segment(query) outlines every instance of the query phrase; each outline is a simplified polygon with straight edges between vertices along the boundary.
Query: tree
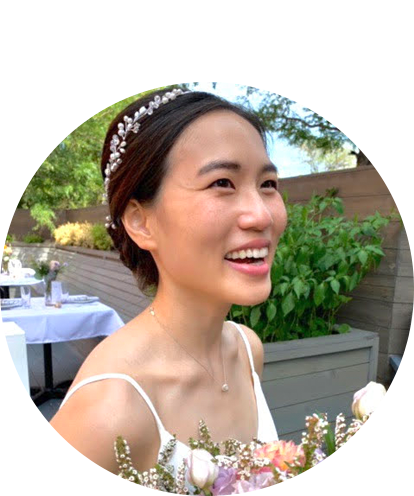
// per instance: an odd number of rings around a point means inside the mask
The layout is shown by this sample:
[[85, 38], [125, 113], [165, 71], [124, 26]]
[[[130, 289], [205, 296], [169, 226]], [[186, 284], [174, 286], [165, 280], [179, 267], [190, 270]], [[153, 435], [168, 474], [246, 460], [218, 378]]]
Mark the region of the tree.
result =
[[349, 154], [356, 156], [356, 166], [370, 165], [371, 163], [362, 151], [358, 149], [354, 143], [335, 126], [327, 120], [307, 108], [303, 108], [293, 101], [280, 95], [267, 92], [248, 86], [239, 86], [243, 91], [242, 95], [237, 98], [238, 102], [257, 112], [265, 124], [268, 131], [275, 133], [278, 138], [286, 140], [291, 145], [298, 147], [305, 147], [309, 150], [318, 150], [321, 157], [326, 154], [333, 153], [347, 149]]
[[[100, 204], [102, 198], [103, 184], [100, 169], [100, 161], [102, 146], [109, 124], [118, 113], [141, 95], [135, 95], [115, 104], [100, 112], [77, 128], [56, 147], [37, 171], [22, 197], [17, 207], [30, 209], [31, 215], [37, 222], [35, 229], [45, 226], [54, 231], [55, 210], [77, 208]], [[337, 128], [324, 118], [308, 109], [303, 109], [293, 101], [279, 95], [266, 92], [247, 86], [238, 86], [242, 93], [238, 98], [238, 102], [256, 111], [263, 120], [268, 130], [292, 145], [307, 151], [308, 159], [315, 162], [314, 167], [320, 167], [315, 163], [329, 165], [334, 156], [343, 153], [345, 146], [350, 149], [350, 154], [356, 154], [358, 166], [369, 162], [363, 153]], [[198, 82], [179, 85], [183, 88], [195, 88]], [[212, 83], [214, 90], [217, 83]]]
[[43, 226], [48, 227], [52, 232], [55, 228], [55, 211], [61, 209], [80, 208], [98, 204], [102, 201], [103, 183], [100, 168], [100, 162], [102, 147], [109, 124], [122, 109], [145, 93], [132, 96], [105, 109], [83, 123], [69, 135], [54, 149], [32, 178], [19, 203], [18, 208], [30, 209], [31, 216], [36, 220], [35, 230]]
[[349, 148], [343, 148], [327, 152], [323, 152], [321, 149], [310, 146], [308, 143], [304, 143], [300, 148], [303, 153], [304, 161], [309, 165], [311, 173], [316, 173], [323, 170], [328, 171], [355, 167], [356, 163], [356, 159], [354, 155], [351, 154]]

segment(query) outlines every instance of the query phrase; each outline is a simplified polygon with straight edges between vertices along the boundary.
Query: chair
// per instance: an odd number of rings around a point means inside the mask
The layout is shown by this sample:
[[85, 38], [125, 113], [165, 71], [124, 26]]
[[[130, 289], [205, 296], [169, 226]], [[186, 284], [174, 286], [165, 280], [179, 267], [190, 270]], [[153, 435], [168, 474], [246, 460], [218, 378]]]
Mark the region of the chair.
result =
[[19, 276], [20, 273], [21, 275], [22, 268], [22, 264], [20, 260], [16, 259], [10, 259], [9, 263], [8, 264], [8, 271], [10, 276]]

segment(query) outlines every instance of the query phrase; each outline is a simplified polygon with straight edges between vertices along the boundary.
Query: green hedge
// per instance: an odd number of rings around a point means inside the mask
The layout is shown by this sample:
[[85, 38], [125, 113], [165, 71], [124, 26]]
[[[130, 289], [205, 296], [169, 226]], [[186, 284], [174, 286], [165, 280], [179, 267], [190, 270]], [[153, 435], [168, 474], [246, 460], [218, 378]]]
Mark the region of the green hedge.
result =
[[356, 217], [352, 220], [348, 220], [343, 216], [344, 210], [343, 201], [332, 194], [324, 197], [315, 194], [306, 205], [286, 203], [289, 223], [279, 243], [271, 269], [272, 290], [269, 299], [260, 305], [245, 308], [234, 304], [229, 314], [230, 319], [253, 328], [264, 343], [320, 336], [349, 331], [349, 325], [336, 326], [336, 315], [341, 306], [353, 299], [349, 294], [356, 288], [366, 274], [380, 263], [384, 253], [381, 247], [383, 240], [379, 232], [389, 223], [392, 216], [385, 217], [378, 213], [361, 220]]

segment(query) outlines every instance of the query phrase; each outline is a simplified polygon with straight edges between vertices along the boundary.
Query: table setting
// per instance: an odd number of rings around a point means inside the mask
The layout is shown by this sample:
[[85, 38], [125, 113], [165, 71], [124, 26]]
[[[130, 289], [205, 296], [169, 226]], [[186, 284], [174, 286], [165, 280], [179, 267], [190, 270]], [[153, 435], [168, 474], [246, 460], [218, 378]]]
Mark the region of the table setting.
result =
[[37, 406], [52, 398], [63, 398], [71, 382], [66, 380], [63, 384], [54, 385], [53, 378], [52, 343], [92, 338], [102, 336], [108, 336], [125, 324], [114, 309], [102, 303], [97, 296], [81, 295], [70, 295], [66, 300], [52, 306], [46, 305], [44, 297], [31, 298], [29, 306], [24, 306], [21, 299], [9, 299], [10, 303], [3, 303], [8, 300], [2, 300], [1, 315], [3, 322], [14, 322], [25, 332], [27, 344], [43, 344], [45, 388], [39, 391], [31, 391], [32, 398]]
[[[63, 398], [71, 381], [67, 381], [63, 384], [54, 385], [53, 378], [52, 343], [108, 336], [125, 324], [114, 309], [102, 303], [98, 296], [83, 294], [69, 294], [69, 286], [67, 281], [56, 281], [59, 271], [67, 265], [54, 261], [49, 262], [41, 261], [37, 270], [24, 268], [18, 260], [10, 260], [8, 267], [8, 272], [0, 274], [0, 285], [7, 289], [12, 286], [20, 288], [20, 298], [1, 298], [1, 317], [3, 322], [13, 322], [24, 331], [27, 344], [43, 344], [45, 383], [45, 388], [39, 391], [31, 390], [31, 397], [37, 406], [52, 398]], [[38, 285], [39, 293], [44, 293], [44, 297], [33, 297], [31, 291], [32, 285]], [[35, 275], [42, 277], [42, 279], [36, 278]]]
[[[44, 284], [43, 280], [36, 277], [35, 278], [36, 272], [33, 268], [26, 267], [22, 267], [21, 262], [17, 260], [11, 260], [8, 265], [8, 271], [0, 273], [0, 287], [2, 290], [3, 300], [10, 297], [9, 287], [13, 287], [25, 288]], [[27, 293], [27, 289], [23, 292]]]
[[53, 306], [45, 305], [44, 297], [31, 298], [30, 306], [25, 306], [19, 298], [2, 300], [1, 313], [3, 322], [14, 321], [25, 330], [27, 344], [41, 344], [92, 338], [111, 334], [115, 328], [119, 328], [123, 323], [117, 313], [111, 308], [103, 304], [97, 296], [81, 295], [70, 295], [68, 299]]

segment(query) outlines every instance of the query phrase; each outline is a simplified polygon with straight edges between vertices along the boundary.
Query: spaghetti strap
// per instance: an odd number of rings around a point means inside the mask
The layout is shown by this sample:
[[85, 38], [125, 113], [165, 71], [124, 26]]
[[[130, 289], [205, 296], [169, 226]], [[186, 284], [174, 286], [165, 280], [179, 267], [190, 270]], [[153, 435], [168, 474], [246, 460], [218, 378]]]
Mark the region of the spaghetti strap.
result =
[[138, 392], [142, 397], [147, 404], [154, 417], [162, 438], [165, 431], [165, 429], [157, 413], [153, 404], [148, 396], [139, 384], [131, 377], [125, 374], [117, 373], [107, 373], [89, 377], [81, 381], [72, 388], [67, 394], [61, 404], [59, 408], [61, 408], [66, 402], [77, 390], [86, 385], [95, 382], [108, 379], [121, 379], [125, 380], [131, 384]]
[[235, 322], [231, 321], [227, 321], [235, 325], [244, 341], [247, 351], [251, 368], [252, 374], [253, 376], [255, 371], [254, 367], [254, 363], [250, 344], [247, 338], [245, 333], [241, 327], [240, 325]]

